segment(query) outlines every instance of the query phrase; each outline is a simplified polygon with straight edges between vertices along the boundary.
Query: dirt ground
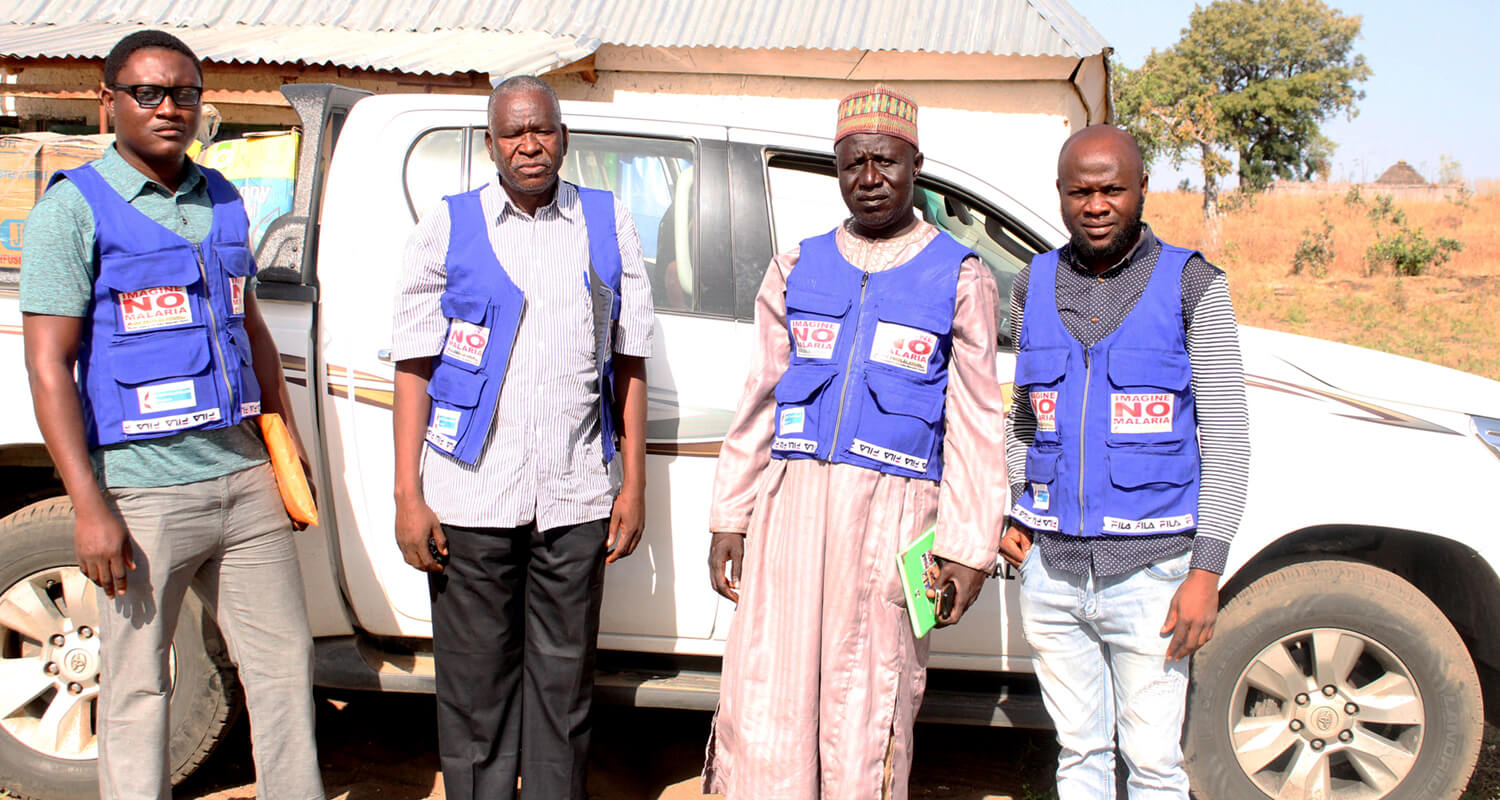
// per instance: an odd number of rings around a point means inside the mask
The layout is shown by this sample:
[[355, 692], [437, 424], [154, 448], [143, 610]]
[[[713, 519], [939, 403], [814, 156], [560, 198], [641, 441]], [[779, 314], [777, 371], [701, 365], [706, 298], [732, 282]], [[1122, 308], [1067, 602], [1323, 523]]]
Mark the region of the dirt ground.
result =
[[[318, 723], [323, 777], [330, 800], [420, 800], [445, 797], [435, 755], [432, 697], [339, 693], [320, 694]], [[698, 780], [710, 719], [708, 713], [601, 706], [596, 715], [589, 784], [590, 800], [686, 800], [699, 797]], [[1056, 751], [1049, 733], [936, 725], [920, 725], [911, 791], [913, 800], [1026, 800], [1047, 796], [1031, 787], [1049, 787]], [[255, 797], [248, 731], [243, 721], [211, 760], [174, 793], [178, 799], [249, 800]]]

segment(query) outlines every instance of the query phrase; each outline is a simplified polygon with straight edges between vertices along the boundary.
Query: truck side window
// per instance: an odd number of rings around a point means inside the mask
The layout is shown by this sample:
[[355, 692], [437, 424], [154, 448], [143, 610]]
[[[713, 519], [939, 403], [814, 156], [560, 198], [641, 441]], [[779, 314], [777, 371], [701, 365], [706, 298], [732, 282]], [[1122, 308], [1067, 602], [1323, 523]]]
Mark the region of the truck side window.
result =
[[[645, 265], [651, 281], [655, 308], [665, 311], [699, 311], [699, 290], [696, 263], [697, 246], [695, 166], [696, 146], [690, 141], [570, 131], [570, 144], [561, 171], [562, 178], [578, 185], [609, 190], [629, 208], [640, 237]], [[476, 187], [495, 178], [494, 167], [484, 147], [482, 127], [471, 132], [470, 187]]]
[[[1001, 299], [1002, 341], [1006, 340], [1009, 327], [1009, 297], [1016, 275], [1039, 250], [1032, 237], [1000, 213], [992, 211], [961, 190], [925, 176], [919, 179], [914, 205], [920, 217], [943, 230], [976, 253], [995, 276]], [[774, 242], [777, 253], [787, 251], [804, 239], [824, 233], [842, 223], [849, 213], [843, 204], [830, 159], [799, 154], [771, 155], [767, 171]]]
[[408, 152], [404, 172], [404, 181], [408, 203], [414, 216], [419, 220], [445, 196], [465, 191], [463, 165], [465, 131], [461, 128], [429, 130], [415, 141]]

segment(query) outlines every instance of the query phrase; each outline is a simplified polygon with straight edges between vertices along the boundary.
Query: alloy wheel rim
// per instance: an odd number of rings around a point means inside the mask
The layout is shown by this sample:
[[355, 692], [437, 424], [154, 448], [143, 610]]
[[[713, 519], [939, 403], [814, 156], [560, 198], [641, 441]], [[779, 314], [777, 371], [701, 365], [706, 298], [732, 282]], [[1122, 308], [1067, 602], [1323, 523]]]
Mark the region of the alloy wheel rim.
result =
[[98, 695], [99, 653], [98, 616], [94, 588], [77, 567], [57, 567], [35, 572], [0, 593], [0, 728], [27, 747], [52, 757], [72, 760], [93, 759], [97, 753], [95, 722]]
[[1409, 669], [1394, 653], [1370, 637], [1342, 628], [1317, 628], [1292, 633], [1265, 647], [1246, 667], [1237, 679], [1227, 721], [1229, 734], [1240, 767], [1263, 792], [1277, 800], [1372, 800], [1386, 796], [1408, 776], [1420, 751], [1425, 725], [1425, 705]]

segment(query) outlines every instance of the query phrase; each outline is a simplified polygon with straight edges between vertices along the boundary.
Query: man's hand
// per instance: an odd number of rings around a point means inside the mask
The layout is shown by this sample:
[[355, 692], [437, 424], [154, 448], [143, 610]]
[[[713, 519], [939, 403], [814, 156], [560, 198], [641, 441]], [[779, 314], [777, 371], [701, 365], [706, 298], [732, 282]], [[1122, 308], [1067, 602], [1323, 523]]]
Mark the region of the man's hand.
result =
[[1205, 570], [1193, 568], [1174, 595], [1161, 635], [1173, 634], [1165, 657], [1172, 660], [1189, 657], [1212, 638], [1217, 615], [1219, 575]]
[[938, 589], [927, 589], [927, 598], [936, 600], [951, 581], [956, 589], [954, 605], [947, 616], [937, 616], [936, 627], [945, 627], [957, 623], [968, 609], [978, 598], [983, 588], [986, 576], [985, 572], [957, 562], [938, 557], [932, 571], [936, 574], [933, 583]]
[[1034, 540], [1031, 531], [1011, 521], [1000, 542], [999, 552], [1003, 559], [1013, 567], [1019, 568], [1033, 545]]
[[[712, 588], [720, 595], [736, 603], [739, 599], [739, 589], [744, 557], [744, 534], [735, 533], [713, 532], [708, 563]], [[725, 575], [727, 566], [729, 574]]]
[[135, 569], [131, 545], [122, 521], [108, 507], [93, 511], [75, 510], [75, 550], [82, 571], [90, 580], [102, 588], [107, 597], [112, 598], [127, 591], [127, 573]]
[[439, 520], [424, 500], [419, 497], [397, 501], [396, 528], [395, 532], [397, 543], [407, 563], [417, 569], [427, 572], [443, 572], [443, 566], [433, 556], [429, 550], [429, 539], [434, 542], [438, 551], [444, 556], [448, 554], [447, 542]]
[[645, 506], [644, 491], [626, 489], [621, 491], [614, 501], [612, 509], [606, 546], [609, 551], [605, 564], [614, 562], [632, 554], [640, 539], [644, 528], [644, 512]]

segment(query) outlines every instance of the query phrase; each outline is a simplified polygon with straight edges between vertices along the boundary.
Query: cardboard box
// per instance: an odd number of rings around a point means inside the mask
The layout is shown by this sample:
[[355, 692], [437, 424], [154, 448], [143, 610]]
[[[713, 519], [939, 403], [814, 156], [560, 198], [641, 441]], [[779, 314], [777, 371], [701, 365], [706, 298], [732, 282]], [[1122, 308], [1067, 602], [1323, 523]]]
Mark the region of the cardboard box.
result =
[[[113, 135], [73, 136], [51, 133], [30, 133], [0, 136], [0, 271], [14, 271], [20, 268], [25, 219], [46, 188], [51, 176], [56, 170], [70, 168], [98, 158], [113, 141]], [[4, 282], [14, 282], [14, 273], [9, 280]]]

